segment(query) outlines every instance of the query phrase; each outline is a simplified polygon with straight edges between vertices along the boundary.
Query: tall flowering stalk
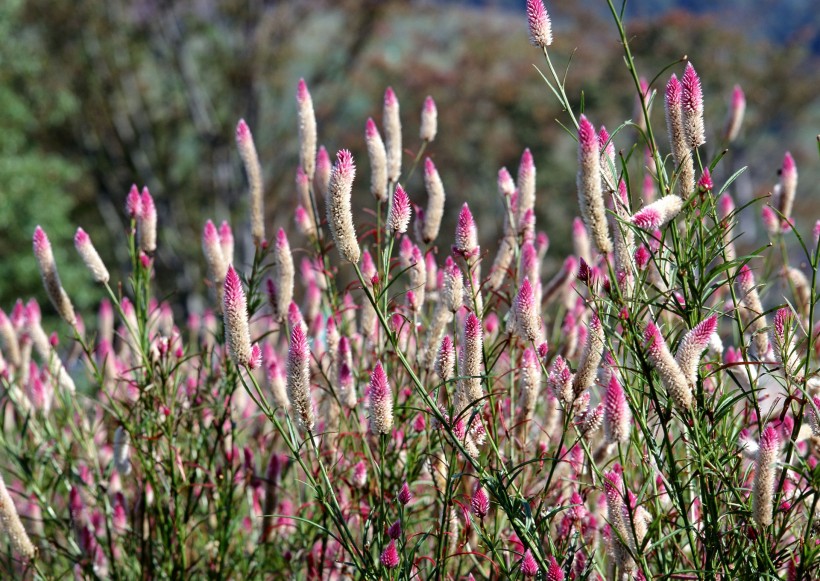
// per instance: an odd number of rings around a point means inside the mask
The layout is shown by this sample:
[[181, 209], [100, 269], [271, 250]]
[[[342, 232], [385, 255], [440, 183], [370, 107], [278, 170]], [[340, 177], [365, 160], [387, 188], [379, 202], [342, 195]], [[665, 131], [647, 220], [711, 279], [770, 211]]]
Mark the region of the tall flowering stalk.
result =
[[249, 184], [251, 217], [251, 229], [254, 242], [258, 248], [265, 239], [262, 172], [252, 134], [246, 122], [242, 119], [237, 123], [236, 134], [237, 146], [243, 163]]
[[57, 312], [67, 323], [74, 328], [77, 324], [74, 308], [69, 297], [63, 287], [59, 276], [50, 241], [42, 228], [37, 226], [34, 232], [33, 241], [34, 255], [37, 260], [44, 286], [50, 300]]
[[388, 87], [385, 92], [384, 98], [383, 115], [383, 124], [385, 132], [385, 145], [387, 165], [387, 176], [390, 181], [395, 183], [398, 179], [401, 173], [402, 157], [402, 131], [399, 108], [399, 103], [395, 93], [392, 88]]
[[579, 167], [577, 177], [578, 200], [584, 222], [591, 233], [594, 241], [600, 252], [605, 254], [612, 251], [612, 244], [610, 239], [601, 183], [601, 175], [599, 145], [595, 129], [586, 117], [582, 115], [579, 120], [578, 141], [578, 163]]
[[369, 387], [370, 409], [370, 429], [374, 434], [389, 435], [393, 426], [393, 397], [391, 389], [388, 382], [387, 376], [382, 366], [381, 362], [377, 362], [371, 375]]
[[773, 507], [776, 472], [776, 464], [780, 451], [781, 441], [777, 429], [769, 423], [761, 435], [755, 465], [755, 472], [752, 496], [752, 514], [755, 522], [761, 527], [771, 525], [773, 520]]
[[675, 74], [673, 74], [667, 84], [665, 95], [665, 107], [667, 127], [673, 160], [679, 173], [679, 190], [681, 197], [687, 198], [694, 189], [695, 184], [694, 173], [694, 164], [691, 153], [691, 145], [687, 137], [687, 132], [683, 106], [683, 87]]
[[252, 350], [246, 296], [240, 279], [234, 268], [230, 264], [225, 277], [222, 309], [225, 332], [225, 340], [229, 355], [237, 366], [245, 366], [251, 363]]
[[311, 181], [314, 177], [316, 164], [317, 136], [316, 122], [312, 98], [304, 79], [300, 79], [298, 84], [296, 93], [299, 140], [299, 162], [306, 175]]
[[310, 390], [310, 353], [304, 328], [300, 325], [294, 325], [291, 331], [287, 362], [287, 392], [291, 408], [298, 420], [301, 427], [305, 432], [312, 433], [315, 426], [315, 418]]

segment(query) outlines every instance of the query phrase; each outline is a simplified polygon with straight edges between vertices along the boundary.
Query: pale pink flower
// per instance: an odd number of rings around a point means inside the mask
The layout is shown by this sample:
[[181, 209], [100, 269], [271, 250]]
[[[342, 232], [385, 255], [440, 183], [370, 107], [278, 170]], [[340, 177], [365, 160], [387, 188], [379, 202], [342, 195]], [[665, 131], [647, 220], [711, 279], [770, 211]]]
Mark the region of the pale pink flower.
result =
[[354, 226], [351, 205], [352, 186], [356, 170], [351, 152], [344, 149], [337, 152], [337, 162], [332, 168], [328, 192], [327, 209], [328, 223], [339, 253], [345, 259], [352, 263], [358, 263], [361, 254]]
[[465, 202], [459, 214], [456, 228], [455, 243], [453, 250], [455, 253], [463, 257], [469, 262], [481, 252], [478, 243], [477, 228], [471, 212], [467, 203]]
[[447, 381], [453, 377], [455, 365], [455, 353], [452, 339], [449, 335], [445, 335], [440, 344], [435, 362], [435, 370], [437, 374], [442, 381]]
[[738, 273], [736, 280], [738, 285], [741, 304], [740, 313], [747, 328], [747, 332], [752, 333], [758, 358], [765, 358], [769, 353], [770, 346], [766, 329], [767, 324], [765, 314], [757, 289], [754, 275], [748, 265], [743, 265]]
[[317, 236], [317, 230], [315, 222], [313, 218], [313, 214], [302, 205], [298, 205], [294, 213], [294, 222], [296, 223], [297, 229], [302, 235], [310, 239], [315, 239]]
[[698, 188], [704, 191], [708, 191], [712, 190], [714, 185], [712, 179], [711, 174], [708, 167], [704, 167], [703, 172], [700, 178], [697, 183]]
[[690, 387], [694, 385], [697, 380], [697, 372], [702, 353], [709, 345], [712, 337], [716, 331], [718, 322], [716, 315], [712, 315], [697, 325], [684, 336], [679, 345], [675, 358], [680, 368], [689, 383]]
[[427, 207], [424, 213], [424, 218], [422, 228], [422, 241], [426, 244], [433, 242], [438, 235], [444, 211], [445, 195], [442, 181], [436, 168], [432, 160], [429, 157], [425, 159], [424, 172], [424, 179], [425, 187], [428, 197]]
[[465, 320], [463, 334], [463, 346], [461, 356], [460, 372], [463, 377], [459, 382], [456, 394], [455, 410], [457, 415], [470, 405], [484, 396], [482, 387], [483, 345], [483, 333], [481, 322], [474, 313], [469, 313]]
[[798, 178], [797, 170], [795, 162], [789, 151], [785, 153], [780, 173], [780, 184], [781, 188], [778, 209], [786, 221], [790, 220], [795, 197]]
[[225, 340], [228, 353], [237, 366], [248, 366], [251, 360], [251, 345], [246, 296], [239, 277], [231, 264], [225, 276], [223, 300], [223, 316], [225, 331]]
[[683, 87], [673, 73], [666, 87], [665, 100], [667, 125], [673, 160], [679, 174], [679, 190], [682, 197], [688, 197], [694, 189], [694, 163], [690, 152], [692, 148], [688, 143], [684, 120], [683, 101]]
[[136, 220], [141, 211], [141, 199], [139, 190], [135, 183], [132, 185], [126, 198], [126, 211], [128, 215], [132, 220]]
[[27, 561], [34, 559], [37, 553], [37, 549], [32, 543], [21, 521], [14, 503], [7, 489], [2, 477], [0, 477], [0, 528], [10, 541], [14, 551]]
[[45, 290], [57, 312], [67, 323], [73, 327], [77, 326], [77, 320], [72, 303], [63, 287], [57, 270], [57, 266], [53, 254], [51, 244], [44, 230], [38, 225], [35, 229], [33, 237], [33, 246], [34, 254], [38, 264]]
[[780, 218], [774, 210], [769, 205], [763, 205], [761, 208], [761, 217], [765, 230], [766, 228], [767, 233], [773, 236], [778, 234], [780, 231]]
[[682, 103], [685, 132], [689, 148], [693, 149], [705, 143], [705, 133], [703, 115], [703, 97], [700, 79], [690, 61], [688, 62], [681, 80], [682, 92]]
[[755, 474], [752, 492], [752, 513], [755, 521], [761, 528], [772, 524], [774, 494], [777, 458], [780, 452], [781, 438], [777, 430], [772, 424], [768, 424], [761, 435], [755, 468]]
[[327, 191], [331, 168], [331, 163], [329, 155], [325, 147], [321, 145], [316, 155], [316, 163], [314, 177], [314, 189], [318, 197], [325, 198]]
[[635, 213], [631, 218], [631, 222], [640, 228], [649, 231], [655, 230], [660, 228], [675, 217], [681, 211], [683, 204], [682, 200], [678, 195], [671, 194], [663, 197]]
[[312, 180], [314, 177], [316, 156], [317, 138], [316, 122], [313, 103], [310, 93], [304, 79], [300, 78], [296, 92], [299, 144], [299, 162], [308, 178]]
[[393, 394], [388, 382], [387, 376], [382, 366], [381, 362], [377, 362], [375, 367], [371, 375], [369, 388], [370, 410], [370, 431], [375, 434], [387, 435], [391, 433], [393, 422]]
[[741, 128], [746, 108], [746, 100], [745, 95], [740, 85], [736, 84], [733, 89], [724, 135], [727, 142], [733, 142], [737, 137]]
[[400, 118], [399, 103], [394, 91], [391, 87], [387, 87], [384, 95], [383, 118], [383, 123], [385, 134], [385, 145], [387, 165], [387, 176], [390, 181], [395, 182], [397, 181], [401, 172], [402, 158], [402, 131]]
[[276, 289], [275, 304], [272, 305], [274, 309], [274, 313], [281, 321], [286, 315], [288, 307], [293, 299], [294, 286], [295, 282], [295, 269], [292, 255], [286, 232], [281, 227], [277, 233], [273, 255], [273, 281]]
[[220, 226], [218, 231], [219, 237], [219, 243], [221, 247], [224, 259], [227, 264], [232, 264], [234, 260], [234, 239], [232, 229], [227, 221], [223, 221]]
[[297, 324], [292, 326], [287, 363], [287, 391], [291, 406], [297, 417], [303, 430], [310, 433], [314, 430], [315, 419], [310, 391], [310, 353], [307, 339], [303, 325]]
[[261, 167], [251, 132], [243, 118], [239, 120], [236, 130], [236, 139], [238, 148], [245, 170], [248, 179], [250, 194], [251, 222], [252, 237], [256, 246], [261, 246], [265, 238], [263, 200], [263, 184]]
[[386, 228], [394, 234], [406, 232], [411, 218], [411, 207], [409, 198], [403, 187], [398, 183], [395, 189], [386, 224]]
[[603, 354], [605, 336], [602, 324], [597, 314], [593, 313], [588, 324], [588, 335], [582, 352], [577, 371], [573, 379], [572, 386], [573, 393], [575, 398], [579, 397], [584, 391], [593, 385]]
[[91, 273], [95, 281], [102, 284], [106, 284], [109, 280], [109, 273], [101, 258], [95, 248], [88, 235], [82, 228], [78, 228], [74, 237], [74, 244], [81, 258]]
[[218, 288], [222, 286], [229, 264], [225, 259], [217, 230], [212, 221], [208, 220], [204, 226], [202, 238], [202, 247], [209, 276], [213, 284]]
[[544, 48], [552, 44], [553, 39], [552, 32], [551, 20], [542, 0], [527, 0], [527, 16], [530, 41], [532, 45]]
[[517, 216], [520, 223], [525, 214], [534, 208], [535, 202], [536, 172], [532, 154], [528, 147], [522, 154], [519, 166], [517, 179], [518, 201], [518, 207]]
[[425, 141], [432, 142], [435, 138], [437, 131], [437, 111], [435, 102], [431, 96], [427, 96], [422, 109], [420, 129], [420, 138]]
[[616, 182], [616, 177], [618, 170], [616, 163], [615, 145], [607, 129], [602, 125], [599, 130], [598, 137], [599, 148], [601, 152], [601, 172], [605, 184], [609, 189], [614, 189]]
[[370, 161], [371, 167], [371, 192], [375, 199], [383, 202], [387, 200], [387, 187], [388, 183], [387, 170], [387, 156], [384, 143], [376, 125], [372, 118], [367, 119], [365, 131], [365, 140]]
[[610, 238], [601, 184], [601, 173], [599, 148], [597, 136], [594, 128], [584, 114], [579, 118], [578, 141], [578, 162], [577, 187], [579, 204], [583, 220], [600, 252], [604, 254], [612, 252], [612, 244]]
[[525, 278], [521, 284], [518, 292], [513, 302], [513, 311], [516, 334], [525, 342], [534, 342], [538, 337], [540, 330], [540, 323], [537, 311], [537, 307], [533, 290], [528, 278]]
[[670, 398], [680, 410], [692, 408], [693, 403], [693, 394], [685, 375], [669, 350], [668, 346], [660, 331], [654, 323], [650, 321], [646, 326], [644, 333], [648, 358], [650, 362], [657, 371]]

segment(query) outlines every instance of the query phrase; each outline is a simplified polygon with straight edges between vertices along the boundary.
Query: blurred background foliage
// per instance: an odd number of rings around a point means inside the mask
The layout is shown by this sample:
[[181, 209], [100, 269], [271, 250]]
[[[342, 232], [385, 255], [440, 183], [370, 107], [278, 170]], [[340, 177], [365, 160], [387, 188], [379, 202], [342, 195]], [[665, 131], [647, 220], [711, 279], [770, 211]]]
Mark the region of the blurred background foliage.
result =
[[[513, 2], [190, 0], [77, 1], [5, 0], [0, 6], [0, 188], [0, 305], [6, 310], [17, 296], [44, 298], [30, 246], [33, 227], [41, 223], [52, 239], [65, 287], [81, 308], [100, 298], [71, 246], [75, 227], [86, 229], [116, 276], [127, 269], [123, 200], [131, 184], [148, 185], [158, 206], [161, 231], [156, 265], [161, 293], [182, 310], [200, 310], [208, 303], [199, 238], [205, 219], [229, 220], [236, 232], [239, 262], [250, 257], [245, 180], [233, 142], [236, 120], [245, 117], [253, 131], [265, 173], [268, 235], [281, 225], [292, 232], [297, 154], [295, 91], [299, 77], [306, 79], [316, 107], [320, 141], [332, 155], [341, 147], [351, 148], [360, 168], [353, 207], [371, 208], [363, 130], [368, 115], [380, 123], [383, 90], [391, 84], [399, 96], [405, 135], [405, 172], [417, 151], [419, 115], [424, 96], [433, 95], [439, 108], [439, 134], [429, 151], [440, 171], [448, 194], [448, 211], [438, 245], [448, 248], [457, 208], [467, 199], [478, 219], [482, 245], [492, 256], [501, 226], [495, 179], [501, 165], [515, 173], [523, 148], [532, 149], [538, 172], [538, 228], [547, 232], [553, 243], [547, 259], [557, 264], [571, 250], [568, 227], [577, 211], [575, 144], [555, 120], [566, 120], [535, 68], [544, 58], [528, 42], [522, 0]], [[793, 152], [801, 175], [795, 214], [801, 231], [808, 233], [818, 212], [814, 190], [820, 176], [814, 139], [820, 128], [820, 78], [817, 10], [801, 10], [811, 1], [717, 2], [705, 10], [702, 1], [631, 2], [627, 27], [639, 68], [649, 79], [688, 54], [704, 81], [709, 159], [718, 151], [732, 85], [740, 83], [748, 96], [747, 117], [739, 140], [715, 179], [723, 179], [743, 164], [750, 168], [731, 190], [743, 201], [770, 192], [785, 150]], [[605, 1], [547, 2], [554, 21], [556, 63], [572, 60], [567, 77], [569, 92], [595, 122], [613, 129], [634, 113], [635, 97]], [[426, 201], [419, 171], [404, 183], [416, 204]], [[665, 134], [661, 97], [652, 110], [658, 133]], [[629, 128], [615, 140], [627, 154], [635, 135]], [[670, 73], [684, 70], [680, 61], [652, 86], [662, 89]], [[297, 249], [303, 242], [293, 232], [290, 244]], [[753, 219], [742, 225], [746, 231], [757, 228]], [[357, 218], [363, 227], [368, 217], [360, 210]]]

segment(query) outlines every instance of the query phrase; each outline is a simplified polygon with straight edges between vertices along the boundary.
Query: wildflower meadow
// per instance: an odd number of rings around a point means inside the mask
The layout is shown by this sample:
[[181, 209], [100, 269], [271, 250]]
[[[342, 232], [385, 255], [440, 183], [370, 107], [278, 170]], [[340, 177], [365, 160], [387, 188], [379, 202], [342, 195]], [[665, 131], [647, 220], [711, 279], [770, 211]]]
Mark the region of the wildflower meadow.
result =
[[[453, 207], [436, 163], [438, 115], [434, 94], [418, 112], [408, 112], [389, 86], [352, 148], [329, 152], [323, 145], [309, 87], [303, 80], [293, 90], [299, 118], [291, 136], [300, 145], [293, 203], [276, 209], [292, 227], [274, 230], [266, 223], [263, 169], [253, 136], [266, 130], [237, 120], [235, 154], [246, 170], [248, 215], [215, 217], [202, 225], [203, 293], [210, 298], [205, 311], [181, 313], [172, 296], [158, 294], [154, 262], [166, 220], [147, 187], [123, 192], [121, 210], [130, 226], [119, 239], [131, 260], [125, 272], [110, 271], [85, 229], [77, 227], [72, 256], [106, 295], [94, 313], [75, 310], [71, 286], [62, 284], [49, 233], [37, 226], [30, 255], [2, 259], [37, 262], [50, 305], [24, 297], [0, 310], [0, 568], [7, 579], [539, 579], [551, 581], [653, 579], [819, 579], [820, 321], [815, 312], [820, 222], [792, 214], [796, 197], [816, 195], [801, 183], [786, 141], [771, 195], [740, 204], [731, 193], [744, 168], [725, 170], [726, 156], [741, 139], [746, 102], [741, 78], [732, 95], [705, 94], [696, 66], [685, 57], [658, 71], [637, 69], [621, 8], [606, 0], [624, 53], [618, 82], [634, 87], [635, 111], [620, 126], [605, 128], [582, 98], [567, 94], [565, 79], [573, 62], [557, 62], [549, 47], [562, 32], [541, 0], [528, 0], [520, 18], [521, 54], [561, 108], [562, 139], [577, 149], [576, 184], [571, 256], [550, 256], [549, 232], [540, 231], [534, 208], [556, 203], [536, 187], [537, 160], [525, 146], [517, 168], [498, 168], [498, 182], [468, 196], [498, 196], [498, 243], [481, 246], [470, 202]], [[745, 234], [740, 225], [742, 216], [764, 224], [767, 241]], [[704, 118], [704, 101], [726, 101], [724, 119]], [[352, 204], [354, 190], [371, 193], [366, 208]], [[458, 214], [455, 232], [441, 228], [446, 213]]]

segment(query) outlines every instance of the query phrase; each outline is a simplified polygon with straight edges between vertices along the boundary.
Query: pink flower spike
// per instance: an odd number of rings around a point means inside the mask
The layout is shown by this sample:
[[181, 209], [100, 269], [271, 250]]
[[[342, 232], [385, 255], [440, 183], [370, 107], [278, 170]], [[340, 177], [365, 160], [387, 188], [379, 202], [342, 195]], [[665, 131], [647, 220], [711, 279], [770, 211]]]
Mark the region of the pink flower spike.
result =
[[703, 117], [703, 97], [700, 79], [690, 61], [686, 67], [681, 83], [683, 91], [682, 100], [682, 106], [684, 114], [686, 135], [689, 147], [696, 148], [705, 142], [705, 133]]
[[611, 443], [624, 443], [629, 440], [632, 417], [623, 388], [618, 380], [616, 373], [613, 372], [604, 398], [604, 427], [606, 440]]
[[380, 557], [380, 561], [385, 568], [389, 569], [394, 569], [398, 566], [400, 561], [395, 540], [391, 540], [386, 549], [382, 553]]
[[89, 236], [82, 228], [78, 228], [75, 235], [74, 240], [75, 247], [86, 266], [91, 272], [96, 282], [104, 284], [108, 282], [109, 278], [109, 273], [92, 243]]
[[471, 500], [471, 507], [474, 514], [480, 519], [486, 517], [489, 511], [489, 498], [487, 494], [481, 486], [478, 486], [475, 491]]
[[311, 98], [310, 97], [309, 91], [305, 82], [303, 78], [300, 78], [297, 87], [297, 92], [296, 97], [298, 102], [302, 103]]
[[549, 556], [549, 563], [546, 577], [546, 581], [564, 581], [565, 578], [564, 573], [554, 556]]
[[675, 217], [681, 211], [683, 204], [681, 198], [673, 194], [669, 194], [646, 206], [634, 214], [631, 218], [632, 223], [638, 227], [645, 230], [655, 230], [660, 228]]
[[478, 246], [476, 225], [472, 214], [467, 203], [465, 202], [459, 214], [456, 230], [454, 251], [467, 259], [477, 256], [480, 250]]
[[538, 565], [530, 549], [526, 549], [526, 550], [520, 563], [520, 568], [521, 572], [524, 577], [535, 577], [539, 571]]
[[435, 102], [431, 96], [427, 96], [424, 102], [421, 116], [420, 133], [420, 138], [425, 141], [432, 142], [435, 138], [437, 131], [437, 110]]
[[774, 235], [778, 233], [780, 229], [780, 218], [770, 206], [764, 205], [761, 209], [761, 218], [766, 230], [769, 234]]
[[388, 527], [387, 534], [390, 539], [395, 540], [399, 539], [402, 533], [401, 522], [397, 520]]
[[651, 258], [651, 254], [645, 245], [641, 245], [636, 249], [634, 257], [635, 263], [637, 268], [642, 271], [646, 268]]
[[525, 278], [521, 284], [519, 291], [514, 300], [513, 307], [516, 331], [520, 338], [526, 342], [533, 342], [537, 339], [540, 328], [540, 322], [536, 310], [536, 303], [532, 287], [528, 278]]
[[225, 332], [225, 339], [228, 352], [231, 358], [237, 366], [249, 365], [251, 358], [251, 347], [246, 298], [240, 279], [234, 268], [230, 265], [225, 276], [223, 302], [223, 313]]
[[126, 199], [126, 211], [130, 218], [134, 219], [141, 214], [141, 200], [139, 191], [135, 183], [131, 187]]
[[598, 143], [598, 139], [594, 127], [584, 114], [582, 114], [579, 121], [578, 135], [580, 146], [584, 149], [589, 150], [595, 148], [597, 149]]
[[409, 504], [413, 497], [408, 484], [405, 480], [398, 494], [398, 499], [401, 504], [405, 506]]
[[251, 350], [251, 355], [248, 364], [249, 369], [253, 370], [257, 369], [261, 367], [263, 362], [263, 358], [261, 349], [258, 344], [259, 343], [254, 343]]
[[816, 246], [820, 241], [820, 220], [817, 220], [813, 229], [813, 234]]
[[725, 137], [728, 142], [734, 141], [738, 135], [744, 118], [746, 107], [746, 100], [745, 95], [740, 85], [736, 84], [733, 89], [725, 132]]
[[530, 41], [532, 45], [544, 48], [552, 44], [552, 31], [551, 20], [544, 5], [543, 0], [527, 0], [527, 15]]
[[713, 183], [710, 172], [708, 167], [704, 167], [702, 175], [697, 184], [699, 188], [703, 189], [705, 191], [711, 191], [713, 188]]
[[680, 367], [690, 384], [694, 384], [697, 379], [697, 371], [703, 351], [708, 347], [711, 339], [717, 329], [718, 320], [716, 315], [712, 315], [697, 325], [684, 336], [678, 348], [676, 359]]
[[682, 103], [683, 88], [676, 75], [672, 74], [667, 84], [665, 94], [667, 107], [681, 105]]
[[408, 227], [411, 215], [411, 209], [409, 197], [402, 186], [398, 184], [395, 189], [389, 215], [387, 222], [387, 229], [394, 233], [405, 233]]
[[382, 366], [381, 362], [377, 362], [371, 376], [369, 388], [370, 408], [370, 428], [372, 433], [385, 435], [390, 434], [393, 424], [393, 395], [388, 382], [387, 376]]
[[509, 197], [513, 195], [515, 191], [515, 183], [506, 167], [502, 167], [498, 172], [497, 182], [499, 193], [505, 197]]

